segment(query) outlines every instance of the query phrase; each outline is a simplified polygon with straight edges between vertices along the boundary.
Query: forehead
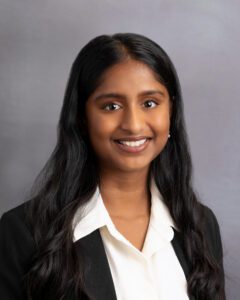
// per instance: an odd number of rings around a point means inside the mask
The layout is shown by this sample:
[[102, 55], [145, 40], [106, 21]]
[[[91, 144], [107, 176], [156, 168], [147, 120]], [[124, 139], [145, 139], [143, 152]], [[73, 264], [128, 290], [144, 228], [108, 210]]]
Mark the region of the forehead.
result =
[[132, 87], [137, 87], [138, 86], [144, 88], [144, 86], [148, 87], [149, 85], [153, 86], [158, 87], [163, 85], [158, 78], [158, 77], [150, 67], [143, 63], [135, 60], [130, 59], [123, 62], [117, 64], [111, 67], [105, 71], [102, 75], [100, 79], [99, 84], [97, 89], [105, 89], [117, 87], [122, 87], [120, 88], [127, 87], [125, 88]]

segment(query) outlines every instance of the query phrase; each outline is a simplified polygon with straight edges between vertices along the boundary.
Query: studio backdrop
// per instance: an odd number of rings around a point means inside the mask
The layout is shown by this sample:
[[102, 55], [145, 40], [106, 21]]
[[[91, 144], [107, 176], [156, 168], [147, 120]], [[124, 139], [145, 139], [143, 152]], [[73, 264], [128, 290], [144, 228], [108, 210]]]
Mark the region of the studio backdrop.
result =
[[43, 0], [39, 1], [21, 0], [0, 0], [0, 187], [0, 215], [5, 211], [25, 201], [34, 180], [51, 153], [56, 141], [56, 129], [66, 83], [72, 62], [83, 45], [97, 35], [121, 32], [133, 32], [145, 35], [159, 43], [168, 53], [176, 66], [182, 87], [186, 120], [194, 168], [194, 186], [202, 202], [212, 208], [218, 219], [222, 235], [226, 277], [227, 300], [240, 300], [240, 260], [239, 256], [240, 244], [239, 224], [240, 206], [240, 105], [239, 95], [240, 65], [239, 55], [240, 51], [240, 2], [236, 0], [114, 0]]

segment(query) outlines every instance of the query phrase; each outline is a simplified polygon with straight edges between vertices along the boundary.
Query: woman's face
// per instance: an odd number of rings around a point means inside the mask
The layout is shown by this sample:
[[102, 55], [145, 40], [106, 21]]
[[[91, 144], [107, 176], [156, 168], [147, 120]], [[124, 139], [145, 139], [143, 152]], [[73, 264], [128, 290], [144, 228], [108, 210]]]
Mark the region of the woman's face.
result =
[[89, 139], [99, 161], [100, 169], [129, 172], [136, 171], [148, 170], [151, 162], [163, 149], [168, 139], [170, 123], [170, 103], [168, 91], [154, 76], [152, 70], [146, 65], [140, 62], [132, 60], [128, 60], [110, 68], [103, 74], [100, 85], [97, 88], [90, 96], [86, 104], [86, 122]]

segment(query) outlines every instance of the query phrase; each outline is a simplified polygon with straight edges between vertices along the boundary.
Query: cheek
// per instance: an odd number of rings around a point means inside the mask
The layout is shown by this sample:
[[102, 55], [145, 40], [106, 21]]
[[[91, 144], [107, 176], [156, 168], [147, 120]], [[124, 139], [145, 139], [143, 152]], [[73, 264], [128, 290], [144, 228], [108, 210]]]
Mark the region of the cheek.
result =
[[168, 134], [170, 125], [170, 119], [168, 111], [164, 112], [163, 112], [156, 114], [152, 115], [151, 118], [151, 126], [154, 130], [155, 131], [161, 134]]
[[91, 119], [89, 119], [88, 124], [88, 131], [90, 136], [93, 140], [94, 142], [94, 137], [100, 139], [105, 139], [111, 137], [115, 127], [114, 122], [115, 121], [110, 118], [106, 118], [106, 116], [101, 116], [97, 114], [92, 114]]

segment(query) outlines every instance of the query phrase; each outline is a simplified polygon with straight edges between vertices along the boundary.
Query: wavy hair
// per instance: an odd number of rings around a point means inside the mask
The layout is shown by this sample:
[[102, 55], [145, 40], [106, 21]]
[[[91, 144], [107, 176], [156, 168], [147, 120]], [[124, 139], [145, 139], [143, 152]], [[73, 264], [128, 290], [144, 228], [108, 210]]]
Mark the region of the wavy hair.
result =
[[83, 280], [84, 260], [77, 259], [73, 241], [73, 228], [72, 224], [75, 212], [92, 197], [99, 183], [99, 176], [97, 160], [88, 138], [88, 134], [84, 123], [86, 102], [97, 87], [104, 72], [109, 68], [129, 58], [143, 63], [152, 69], [158, 80], [167, 88], [172, 104], [172, 111], [170, 123], [170, 129], [171, 137], [162, 151], [151, 163], [150, 170], [169, 210], [172, 217], [183, 236], [183, 247], [190, 265], [190, 272], [186, 282], [189, 296], [200, 300], [204, 299], [225, 299], [223, 280], [218, 263], [210, 253], [205, 237], [202, 219], [203, 213], [203, 207], [193, 190], [191, 181], [192, 173], [192, 166], [185, 125], [181, 92], [178, 77], [172, 62], [164, 50], [157, 44], [145, 36], [131, 33], [118, 33], [113, 35], [102, 35], [95, 38], [82, 48], [72, 66], [65, 94], [58, 127], [58, 137], [56, 146], [51, 156], [35, 181], [32, 197], [27, 206], [28, 221], [36, 243], [36, 250], [29, 269], [25, 279], [28, 299], [65, 299], [67, 291], [71, 290], [80, 298], [84, 295], [90, 298], [85, 289]]

